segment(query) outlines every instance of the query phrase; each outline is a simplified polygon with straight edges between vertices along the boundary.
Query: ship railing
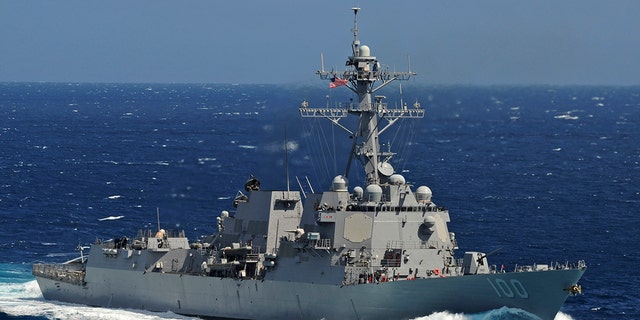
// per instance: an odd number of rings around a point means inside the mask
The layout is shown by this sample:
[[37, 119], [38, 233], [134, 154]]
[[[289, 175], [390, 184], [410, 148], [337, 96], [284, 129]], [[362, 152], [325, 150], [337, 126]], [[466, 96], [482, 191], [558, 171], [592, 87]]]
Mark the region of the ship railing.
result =
[[381, 266], [384, 267], [400, 267], [401, 265], [401, 259], [396, 259], [393, 258], [389, 259], [381, 259]]
[[[165, 236], [169, 238], [182, 238], [186, 237], [185, 234], [184, 230], [166, 229], [165, 230]], [[152, 238], [156, 237], [157, 232], [149, 229], [144, 230], [140, 229], [139, 229], [137, 233], [136, 238]]]
[[245, 255], [245, 261], [250, 262], [255, 262], [259, 261], [260, 253], [260, 246], [252, 246], [251, 244], [251, 251]]
[[147, 238], [154, 237], [155, 235], [155, 233], [152, 233], [152, 231], [148, 229], [146, 230], [139, 229], [137, 233], [136, 238]]
[[356, 112], [370, 110], [378, 112], [379, 114], [383, 114], [388, 118], [394, 119], [395, 118], [423, 118], [425, 114], [425, 110], [421, 108], [409, 107], [405, 105], [400, 108], [388, 108], [388, 104], [386, 103], [361, 104], [349, 103], [345, 109], [341, 104], [336, 107], [323, 107], [319, 108], [307, 107], [298, 108], [302, 117], [322, 117], [334, 120], [340, 119], [346, 117], [349, 112]]
[[[387, 249], [439, 249], [439, 241], [408, 241], [396, 240], [392, 240], [387, 242]], [[444, 246], [440, 249], [446, 249]]]
[[330, 249], [331, 247], [331, 239], [325, 238], [327, 239], [311, 240], [314, 249]]
[[554, 270], [576, 269], [582, 269], [586, 268], [586, 263], [584, 260], [580, 260], [576, 263], [570, 263], [567, 261], [564, 263], [554, 262], [556, 263], [552, 262], [549, 264], [549, 269]]
[[385, 105], [384, 111], [383, 109], [382, 113], [384, 113], [386, 117], [391, 118], [423, 118], [425, 113], [424, 109], [402, 108], [403, 109], [398, 108], [394, 109], [387, 109]]
[[258, 254], [251, 253], [246, 255], [245, 260], [247, 262], [258, 262], [259, 260], [259, 254]]
[[315, 257], [320, 257], [324, 256], [323, 252], [329, 253], [331, 248], [331, 239], [320, 239], [316, 240], [306, 240], [308, 241], [304, 246], [304, 251]]
[[300, 113], [302, 117], [325, 117], [331, 119], [338, 119], [346, 117], [348, 114], [348, 110], [344, 108], [331, 108], [328, 107], [324, 108], [300, 108]]
[[[576, 263], [569, 263], [568, 261], [564, 263], [554, 262], [547, 264], [520, 265], [515, 264], [513, 272], [533, 272], [553, 270], [567, 270], [582, 269], [586, 268], [586, 264], [584, 260], [580, 260]], [[504, 266], [502, 266], [498, 272], [504, 272]]]
[[370, 265], [368, 261], [361, 260], [357, 260], [353, 265], [356, 267], [359, 267], [368, 268]]
[[[372, 202], [364, 201], [361, 203], [357, 203], [346, 206], [345, 211], [353, 211], [376, 212], [442, 212], [448, 210], [444, 207], [438, 207], [422, 204], [415, 206], [392, 206], [388, 196], [383, 194], [379, 202], [374, 203]], [[317, 219], [321, 219], [320, 213], [333, 213], [338, 212], [332, 208], [327, 208], [317, 207], [318, 213]]]
[[[404, 80], [408, 80], [417, 73], [411, 72], [402, 72], [390, 71], [386, 68], [375, 69], [371, 70], [365, 70], [361, 68], [357, 68], [352, 70], [346, 70], [340, 73], [344, 79], [368, 80], [369, 81], [381, 80], [383, 81]], [[325, 72], [323, 75], [321, 72], [321, 78], [324, 79], [328, 78], [332, 73]], [[335, 73], [332, 75], [336, 75]]]
[[394, 249], [403, 249], [404, 241], [398, 240], [391, 240], [387, 242], [387, 250]]
[[248, 244], [250, 247], [251, 245], [251, 250], [250, 254], [254, 254], [256, 255], [260, 254], [261, 247], [259, 246], [253, 246], [252, 244]]

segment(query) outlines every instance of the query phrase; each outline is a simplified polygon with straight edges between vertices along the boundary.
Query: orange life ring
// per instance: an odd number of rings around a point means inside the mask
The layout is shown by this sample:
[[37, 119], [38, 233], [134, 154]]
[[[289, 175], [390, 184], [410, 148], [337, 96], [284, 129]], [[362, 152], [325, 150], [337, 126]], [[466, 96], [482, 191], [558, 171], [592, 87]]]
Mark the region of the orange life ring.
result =
[[435, 275], [439, 275], [440, 274], [440, 270], [437, 268], [436, 267], [433, 271]]

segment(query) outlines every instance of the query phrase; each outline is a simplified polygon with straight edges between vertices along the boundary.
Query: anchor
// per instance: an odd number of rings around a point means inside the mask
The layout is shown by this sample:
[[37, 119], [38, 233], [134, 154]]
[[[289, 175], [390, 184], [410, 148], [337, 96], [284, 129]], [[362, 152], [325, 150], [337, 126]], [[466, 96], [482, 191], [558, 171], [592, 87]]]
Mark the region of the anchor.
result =
[[569, 287], [564, 289], [564, 290], [569, 292], [572, 296], [576, 296], [577, 295], [582, 294], [582, 290], [581, 285], [577, 284], [573, 284], [575, 285], [569, 286]]

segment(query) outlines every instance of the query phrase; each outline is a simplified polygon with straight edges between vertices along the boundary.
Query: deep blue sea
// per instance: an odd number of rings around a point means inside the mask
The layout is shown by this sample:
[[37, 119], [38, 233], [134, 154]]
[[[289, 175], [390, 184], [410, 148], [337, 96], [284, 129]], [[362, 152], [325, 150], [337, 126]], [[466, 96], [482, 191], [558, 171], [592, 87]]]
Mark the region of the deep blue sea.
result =
[[[44, 301], [30, 271], [33, 262], [62, 262], [79, 256], [76, 247], [101, 239], [135, 235], [138, 229], [155, 226], [158, 210], [162, 226], [184, 229], [191, 239], [214, 232], [216, 218], [222, 210], [230, 210], [232, 199], [253, 173], [267, 190], [287, 188], [284, 143], [286, 135], [291, 189], [300, 189], [294, 177], [307, 177], [316, 191], [327, 189], [333, 177], [343, 172], [350, 142], [346, 134], [323, 119], [299, 119], [298, 108], [302, 100], [308, 100], [311, 106], [344, 105], [350, 98], [347, 88], [259, 85], [0, 83], [0, 318], [21, 319], [183, 319], [174, 313], [155, 313], [133, 310], [111, 310]], [[529, 264], [585, 260], [589, 268], [581, 281], [584, 295], [569, 297], [556, 319], [640, 319], [640, 253], [638, 248], [640, 223], [640, 87], [493, 87], [425, 86], [408, 83], [401, 94], [391, 87], [384, 92], [390, 105], [419, 101], [427, 113], [423, 120], [404, 120], [384, 133], [380, 141], [397, 153], [393, 165], [414, 185], [428, 185], [433, 191], [433, 201], [451, 211], [450, 231], [455, 232], [461, 250], [500, 251], [490, 257], [490, 264]], [[508, 319], [517, 316], [517, 311], [500, 309], [480, 315], [432, 314], [419, 319]], [[363, 177], [353, 168], [349, 186], [362, 185]]]

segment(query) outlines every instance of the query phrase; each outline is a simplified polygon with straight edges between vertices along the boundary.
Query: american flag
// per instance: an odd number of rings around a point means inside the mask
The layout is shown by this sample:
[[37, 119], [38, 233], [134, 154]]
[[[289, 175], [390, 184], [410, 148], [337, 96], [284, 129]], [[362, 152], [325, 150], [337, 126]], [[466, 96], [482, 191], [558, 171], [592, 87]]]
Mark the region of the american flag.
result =
[[346, 86], [347, 84], [347, 80], [345, 79], [341, 79], [338, 77], [333, 77], [335, 78], [331, 78], [331, 82], [329, 84], [329, 88], [335, 88], [341, 86]]

